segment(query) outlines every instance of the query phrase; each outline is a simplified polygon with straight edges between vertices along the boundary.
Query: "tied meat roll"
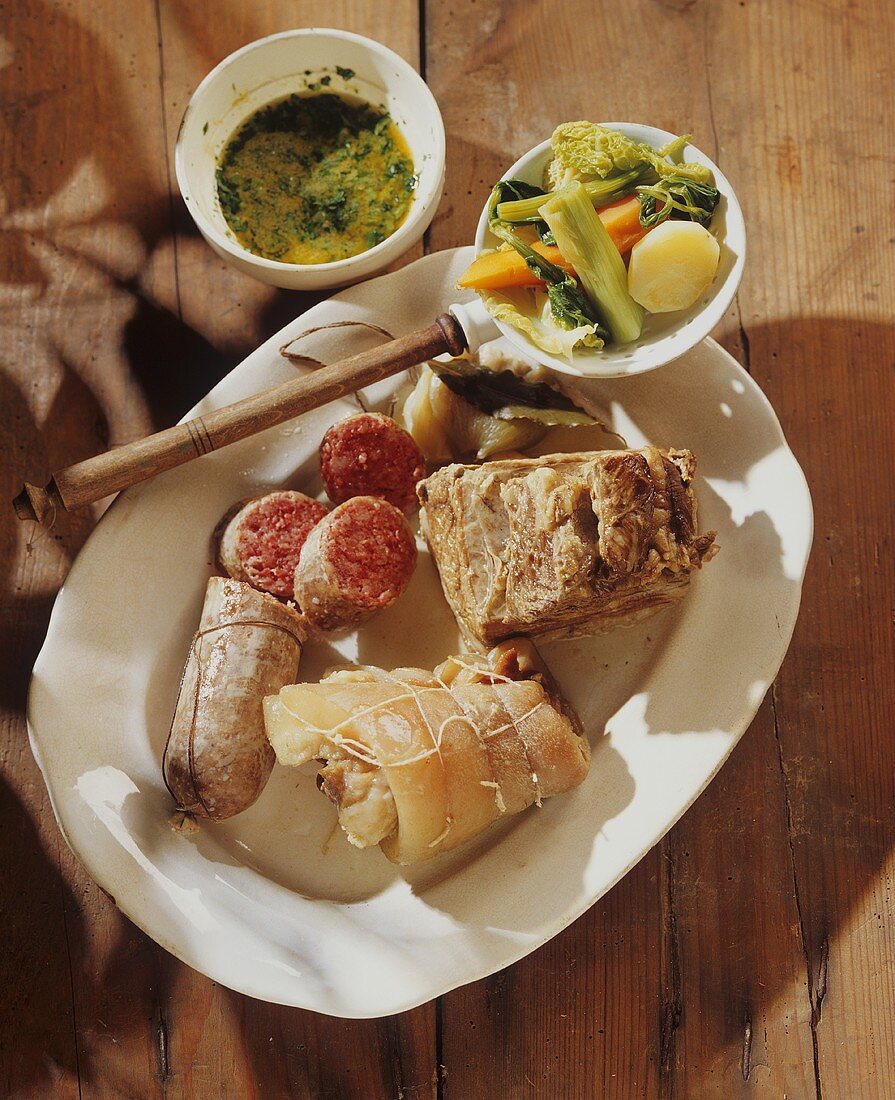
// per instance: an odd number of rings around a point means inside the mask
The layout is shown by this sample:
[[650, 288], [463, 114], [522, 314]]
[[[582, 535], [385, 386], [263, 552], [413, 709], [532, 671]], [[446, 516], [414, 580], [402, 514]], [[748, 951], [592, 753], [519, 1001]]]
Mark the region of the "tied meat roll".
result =
[[451, 657], [433, 672], [407, 668], [388, 672], [373, 668], [336, 672], [317, 684], [291, 685], [264, 700], [266, 732], [281, 764], [297, 766], [314, 759], [324, 762], [317, 783], [338, 809], [340, 823], [352, 843], [362, 848], [378, 844], [389, 859], [402, 865], [424, 861], [471, 839], [504, 814], [512, 814], [578, 786], [588, 772], [589, 746], [574, 711], [566, 704], [532, 644], [515, 638], [482, 657]]

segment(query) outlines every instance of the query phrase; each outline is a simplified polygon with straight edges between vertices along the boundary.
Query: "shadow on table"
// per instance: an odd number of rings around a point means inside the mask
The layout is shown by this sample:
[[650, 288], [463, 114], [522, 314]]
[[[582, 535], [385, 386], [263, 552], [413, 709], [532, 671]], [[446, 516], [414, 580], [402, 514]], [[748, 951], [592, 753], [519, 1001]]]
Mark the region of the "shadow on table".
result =
[[4, 413], [0, 426], [0, 505], [6, 512], [0, 527], [0, 582], [3, 586], [3, 628], [0, 632], [0, 706], [19, 711], [24, 711], [28, 680], [45, 632], [55, 595], [51, 580], [47, 592], [29, 592], [29, 582], [35, 577], [60, 577], [88, 537], [93, 525], [90, 515], [59, 516], [51, 531], [16, 519], [10, 503], [26, 479], [33, 479], [45, 471], [80, 460], [90, 454], [107, 429], [105, 419], [96, 398], [71, 366], [61, 361], [62, 379], [39, 428], [27, 401], [14, 379], [0, 366], [0, 405]]
[[4, 885], [0, 893], [0, 990], [0, 1090], [6, 1096], [23, 1095], [39, 1082], [49, 1083], [60, 1069], [76, 1078], [80, 1059], [75, 1044], [74, 1007], [71, 988], [71, 959], [82, 957], [86, 944], [85, 922], [75, 896], [59, 872], [58, 855], [51, 858], [25, 805], [4, 778], [0, 778], [0, 863]]

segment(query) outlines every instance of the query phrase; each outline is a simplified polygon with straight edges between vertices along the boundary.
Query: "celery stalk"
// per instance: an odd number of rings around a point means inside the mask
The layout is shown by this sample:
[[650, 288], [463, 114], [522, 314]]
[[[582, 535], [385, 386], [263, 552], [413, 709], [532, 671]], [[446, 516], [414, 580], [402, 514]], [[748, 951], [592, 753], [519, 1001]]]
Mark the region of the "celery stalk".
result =
[[562, 256], [574, 269], [583, 288], [617, 343], [627, 343], [638, 338], [643, 328], [644, 310], [628, 294], [626, 268], [616, 247], [590, 201], [584, 185], [576, 181], [550, 195], [540, 208], [540, 213], [552, 231]]
[[[655, 174], [642, 167], [638, 167], [622, 174], [605, 179], [588, 181], [584, 185], [591, 202], [598, 207], [602, 206], [633, 191], [637, 183], [643, 182], [645, 176]], [[537, 218], [539, 206], [544, 202], [544, 196], [534, 196], [530, 198], [505, 201], [498, 204], [496, 210], [497, 217], [503, 221], [514, 223], [526, 222]]]

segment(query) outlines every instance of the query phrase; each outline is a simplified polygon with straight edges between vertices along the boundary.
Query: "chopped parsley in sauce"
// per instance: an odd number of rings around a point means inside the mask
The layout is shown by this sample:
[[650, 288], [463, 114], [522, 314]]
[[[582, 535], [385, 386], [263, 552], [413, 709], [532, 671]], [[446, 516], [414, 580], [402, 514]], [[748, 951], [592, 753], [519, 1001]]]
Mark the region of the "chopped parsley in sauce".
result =
[[261, 257], [293, 263], [310, 264], [339, 260], [366, 251], [391, 235], [406, 217], [418, 179], [405, 139], [385, 111], [354, 98], [327, 92], [318, 95], [294, 94], [259, 109], [235, 132], [225, 147], [216, 172], [218, 198], [226, 221], [241, 245]]

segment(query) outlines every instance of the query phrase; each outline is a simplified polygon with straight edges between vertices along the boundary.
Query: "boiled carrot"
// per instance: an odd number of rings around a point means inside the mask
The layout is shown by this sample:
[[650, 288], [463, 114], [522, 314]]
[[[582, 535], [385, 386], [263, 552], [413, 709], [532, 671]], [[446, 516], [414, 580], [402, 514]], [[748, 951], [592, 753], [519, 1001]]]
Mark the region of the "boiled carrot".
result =
[[[484, 254], [476, 258], [457, 283], [460, 288], [488, 290], [516, 287], [535, 287], [543, 282], [533, 274], [519, 253], [514, 249]], [[638, 196], [634, 194], [621, 198], [596, 211], [621, 255], [625, 254], [649, 231], [640, 224], [639, 218], [641, 206]], [[538, 241], [533, 246], [535, 250], [553, 263], [573, 272], [572, 267], [566, 263], [557, 247]]]

